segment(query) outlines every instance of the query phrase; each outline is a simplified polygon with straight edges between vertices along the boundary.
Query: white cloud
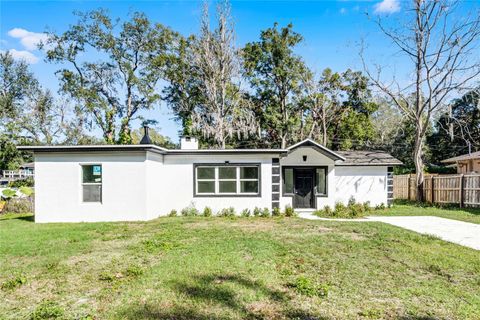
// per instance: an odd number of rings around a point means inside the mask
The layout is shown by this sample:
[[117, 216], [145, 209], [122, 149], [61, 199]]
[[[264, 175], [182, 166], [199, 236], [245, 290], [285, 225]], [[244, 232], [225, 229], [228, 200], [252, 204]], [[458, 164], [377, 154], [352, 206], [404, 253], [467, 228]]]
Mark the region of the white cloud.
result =
[[31, 51], [36, 50], [38, 45], [41, 41], [46, 41], [48, 37], [47, 34], [43, 33], [39, 33], [33, 32], [20, 28], [15, 28], [8, 31], [8, 35], [14, 38], [20, 39], [21, 44], [28, 50]]
[[[12, 56], [14, 59], [19, 60], [23, 60], [28, 63], [30, 64], [34, 64], [38, 62], [39, 60], [40, 59], [30, 52], [25, 50], [21, 50], [11, 49], [7, 51], [12, 55]], [[0, 53], [2, 53], [6, 51], [0, 50]]]
[[384, 13], [394, 13], [400, 11], [400, 4], [399, 0], [382, 0], [381, 2], [377, 3], [374, 7], [374, 12], [379, 14]]

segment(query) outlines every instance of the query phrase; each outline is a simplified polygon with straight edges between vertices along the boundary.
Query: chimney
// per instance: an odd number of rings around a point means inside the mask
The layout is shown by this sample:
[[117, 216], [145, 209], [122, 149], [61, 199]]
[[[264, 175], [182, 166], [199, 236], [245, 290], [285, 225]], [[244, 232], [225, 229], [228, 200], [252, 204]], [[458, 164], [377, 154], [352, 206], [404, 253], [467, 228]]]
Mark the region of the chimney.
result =
[[186, 136], [182, 136], [181, 139], [180, 143], [182, 151], [183, 150], [197, 150], [198, 148], [198, 140], [194, 137]]
[[141, 140], [140, 143], [141, 144], [152, 144], [152, 142], [149, 136], [149, 129], [148, 125], [145, 125], [143, 126], [144, 130], [144, 135]]

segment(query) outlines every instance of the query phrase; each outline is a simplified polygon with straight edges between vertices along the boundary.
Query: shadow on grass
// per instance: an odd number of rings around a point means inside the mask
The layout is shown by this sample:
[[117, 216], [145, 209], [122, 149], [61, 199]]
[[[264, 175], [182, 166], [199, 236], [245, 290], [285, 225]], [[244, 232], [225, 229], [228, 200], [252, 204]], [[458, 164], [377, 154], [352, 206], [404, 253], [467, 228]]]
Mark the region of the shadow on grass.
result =
[[[211, 274], [195, 278], [190, 281], [178, 282], [172, 282], [170, 287], [182, 298], [181, 303], [173, 304], [169, 307], [151, 304], [133, 306], [121, 315], [122, 318], [131, 319], [211, 319], [215, 320], [235, 318], [250, 319], [265, 319], [278, 318], [301, 319], [312, 319], [325, 320], [330, 318], [311, 314], [294, 306], [291, 297], [285, 292], [269, 288], [258, 281], [254, 281], [238, 275]], [[249, 304], [245, 304], [239, 296], [239, 287], [264, 296], [265, 298], [260, 301], [253, 301]]]
[[480, 215], [480, 208], [470, 207], [466, 207], [460, 208], [458, 205], [454, 204], [443, 204], [445, 205], [426, 203], [428, 202], [422, 202], [414, 201], [403, 199], [395, 199], [394, 201], [394, 205], [406, 205], [413, 206], [421, 208], [433, 208], [445, 210], [450, 211], [461, 211], [469, 213], [475, 215]]
[[21, 214], [8, 213], [4, 214], [0, 214], [0, 221], [7, 220], [14, 220], [14, 219], [18, 220], [22, 220], [32, 222], [34, 222], [34, 215], [30, 213], [26, 214]]

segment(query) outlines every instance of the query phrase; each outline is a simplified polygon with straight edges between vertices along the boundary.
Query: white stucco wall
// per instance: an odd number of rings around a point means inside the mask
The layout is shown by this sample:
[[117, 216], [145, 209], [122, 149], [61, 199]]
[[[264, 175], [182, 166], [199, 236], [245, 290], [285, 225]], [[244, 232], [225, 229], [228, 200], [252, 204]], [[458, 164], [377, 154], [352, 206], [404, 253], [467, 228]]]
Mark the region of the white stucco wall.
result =
[[335, 169], [335, 189], [336, 193], [335, 202], [339, 202], [348, 203], [349, 199], [352, 197], [356, 200], [354, 201], [363, 203], [369, 201], [372, 206], [383, 204], [387, 204], [387, 166], [337, 166]]
[[[147, 214], [145, 152], [119, 152], [104, 154], [83, 152], [63, 154], [55, 153], [35, 153], [35, 222], [42, 222], [119, 221], [132, 220], [145, 220], [149, 218]], [[102, 203], [83, 203], [82, 198], [82, 177], [81, 164], [102, 164]]]
[[[163, 166], [157, 180], [161, 181], [157, 188], [150, 190], [152, 199], [156, 199], [154, 201], [155, 211], [162, 215], [167, 215], [173, 209], [177, 210], [180, 215], [180, 210], [192, 204], [201, 211], [207, 206], [211, 208], [215, 213], [224, 208], [234, 207], [238, 214], [242, 210], [246, 208], [252, 209], [256, 206], [262, 208], [266, 207], [271, 208], [271, 159], [275, 156], [269, 155], [254, 154], [248, 155], [200, 155], [168, 155], [164, 156]], [[261, 196], [224, 196], [194, 197], [194, 191], [193, 170], [195, 164], [222, 164], [228, 161], [231, 165], [250, 163], [255, 164], [259, 163], [261, 170]]]

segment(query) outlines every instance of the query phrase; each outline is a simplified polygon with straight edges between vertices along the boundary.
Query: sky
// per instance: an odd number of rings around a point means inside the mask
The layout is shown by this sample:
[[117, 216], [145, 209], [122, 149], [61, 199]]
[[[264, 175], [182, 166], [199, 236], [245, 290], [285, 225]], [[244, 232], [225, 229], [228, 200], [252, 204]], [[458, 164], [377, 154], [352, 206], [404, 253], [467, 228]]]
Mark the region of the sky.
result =
[[[390, 72], [399, 78], [408, 77], [406, 65], [408, 61], [402, 60], [389, 41], [379, 31], [373, 19], [380, 18], [393, 23], [399, 20], [405, 12], [406, 3], [402, 0], [338, 1], [231, 1], [237, 39], [237, 46], [242, 47], [245, 43], [258, 40], [260, 31], [270, 27], [277, 21], [281, 27], [292, 23], [295, 31], [303, 35], [304, 41], [296, 48], [296, 53], [301, 55], [311, 69], [318, 72], [327, 67], [340, 72], [349, 68], [361, 70], [362, 66], [359, 56], [360, 44], [363, 40], [367, 48], [367, 58], [374, 57], [375, 61], [388, 65]], [[57, 93], [58, 83], [55, 72], [60, 66], [43, 62], [44, 54], [36, 48], [36, 44], [45, 38], [44, 31], [48, 30], [61, 33], [78, 19], [73, 15], [73, 11], [85, 11], [106, 7], [112, 16], [127, 20], [129, 13], [137, 11], [145, 12], [152, 21], [159, 22], [185, 35], [198, 33], [202, 3], [198, 1], [36, 1], [10, 1], [0, 0], [0, 51], [9, 51], [18, 59], [25, 59], [43, 86]], [[177, 141], [179, 126], [174, 120], [168, 106], [162, 104], [154, 110], [142, 113], [146, 118], [157, 120], [161, 133]], [[458, 13], [466, 12], [480, 3], [475, 0], [462, 2]], [[134, 123], [134, 129], [140, 123]]]

